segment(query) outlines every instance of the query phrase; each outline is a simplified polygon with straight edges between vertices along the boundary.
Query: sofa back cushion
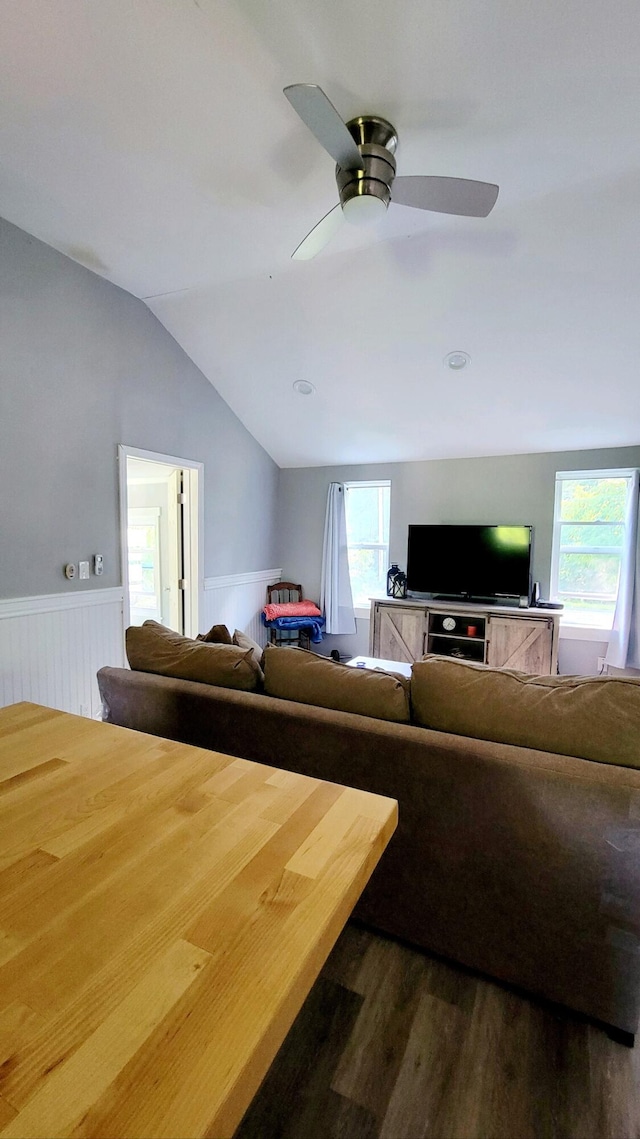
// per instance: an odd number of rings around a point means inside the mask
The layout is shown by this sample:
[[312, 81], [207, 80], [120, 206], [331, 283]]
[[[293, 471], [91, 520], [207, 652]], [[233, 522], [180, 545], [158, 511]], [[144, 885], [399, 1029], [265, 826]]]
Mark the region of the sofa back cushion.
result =
[[255, 662], [260, 671], [261, 678], [263, 679], [262, 664], [264, 648], [260, 645], [251, 637], [241, 630], [235, 629], [232, 640], [233, 644], [247, 650], [251, 651]]
[[212, 643], [233, 644], [233, 639], [226, 625], [222, 624], [216, 624], [206, 633], [197, 635], [196, 640], [208, 643]]
[[166, 628], [157, 622], [149, 620], [141, 626], [128, 628], [126, 632], [126, 650], [130, 667], [135, 670], [246, 691], [253, 691], [260, 686], [262, 674], [254, 659], [252, 650], [229, 644], [197, 642]]
[[378, 719], [407, 724], [410, 718], [409, 693], [409, 680], [397, 674], [378, 670], [353, 668], [299, 648], [267, 645], [264, 652], [263, 665], [265, 677], [265, 690], [269, 695], [310, 705], [368, 716]]
[[413, 722], [423, 726], [450, 733], [627, 766], [640, 768], [640, 679], [621, 677], [538, 676], [436, 657], [428, 657], [412, 666], [411, 692]]

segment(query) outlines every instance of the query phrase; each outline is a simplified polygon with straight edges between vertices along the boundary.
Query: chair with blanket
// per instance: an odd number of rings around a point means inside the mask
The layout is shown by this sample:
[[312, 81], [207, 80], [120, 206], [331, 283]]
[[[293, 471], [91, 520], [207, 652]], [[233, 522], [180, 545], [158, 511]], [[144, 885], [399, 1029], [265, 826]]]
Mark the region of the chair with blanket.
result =
[[263, 613], [263, 623], [269, 631], [270, 643], [279, 646], [296, 646], [309, 649], [311, 640], [317, 642], [321, 640], [324, 621], [317, 607], [309, 603], [304, 607], [311, 612], [298, 615], [280, 616], [270, 619], [269, 606], [286, 606], [302, 604], [304, 600], [302, 586], [293, 582], [280, 581], [267, 587], [267, 604]]

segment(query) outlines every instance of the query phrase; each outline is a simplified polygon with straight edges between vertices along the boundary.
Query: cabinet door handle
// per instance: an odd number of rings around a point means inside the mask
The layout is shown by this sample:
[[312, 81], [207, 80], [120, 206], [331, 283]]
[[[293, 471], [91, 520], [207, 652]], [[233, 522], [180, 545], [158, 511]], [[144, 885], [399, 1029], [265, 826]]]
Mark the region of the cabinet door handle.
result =
[[424, 656], [426, 651], [426, 642], [427, 634], [426, 629], [423, 633], [422, 646], [422, 656]]

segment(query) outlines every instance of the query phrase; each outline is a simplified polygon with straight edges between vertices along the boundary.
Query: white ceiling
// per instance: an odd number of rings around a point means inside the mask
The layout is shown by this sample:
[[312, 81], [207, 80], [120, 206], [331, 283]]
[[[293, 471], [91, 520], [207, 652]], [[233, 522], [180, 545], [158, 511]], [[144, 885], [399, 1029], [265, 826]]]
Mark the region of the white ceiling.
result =
[[[640, 18], [637, 0], [397, 0], [384, 6], [356, 0], [3, 0], [0, 51], [0, 214], [146, 301], [258, 440], [281, 466], [371, 462], [629, 445], [640, 441], [640, 268]], [[319, 82], [345, 118], [369, 111], [387, 116], [399, 130], [398, 171], [478, 178], [500, 183], [498, 205], [486, 220], [445, 217], [392, 205], [378, 232], [343, 228], [330, 249], [310, 263], [290, 262], [289, 253], [337, 199], [332, 161], [303, 126], [281, 92], [291, 82]], [[472, 364], [461, 374], [443, 368], [443, 356], [456, 348], [470, 353]], [[292, 391], [294, 380], [309, 379], [318, 390], [308, 398]]]

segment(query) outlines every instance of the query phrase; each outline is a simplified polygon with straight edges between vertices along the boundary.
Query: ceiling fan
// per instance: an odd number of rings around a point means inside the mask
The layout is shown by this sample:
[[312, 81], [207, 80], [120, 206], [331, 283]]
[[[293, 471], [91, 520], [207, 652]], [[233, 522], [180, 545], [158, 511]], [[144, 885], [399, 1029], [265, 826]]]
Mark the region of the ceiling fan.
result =
[[306, 260], [313, 258], [326, 246], [345, 220], [357, 225], [375, 222], [385, 214], [390, 202], [436, 212], [473, 217], [487, 217], [496, 202], [499, 188], [494, 184], [459, 178], [432, 176], [405, 176], [396, 178], [396, 164], [394, 156], [398, 141], [397, 131], [386, 119], [371, 115], [357, 117], [345, 123], [321, 88], [314, 84], [294, 84], [285, 88], [283, 92], [302, 120], [336, 162], [336, 178], [340, 201], [311, 231], [293, 252], [292, 259]]

